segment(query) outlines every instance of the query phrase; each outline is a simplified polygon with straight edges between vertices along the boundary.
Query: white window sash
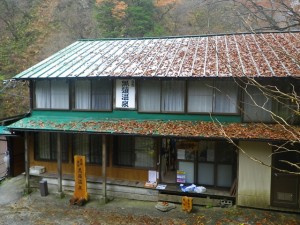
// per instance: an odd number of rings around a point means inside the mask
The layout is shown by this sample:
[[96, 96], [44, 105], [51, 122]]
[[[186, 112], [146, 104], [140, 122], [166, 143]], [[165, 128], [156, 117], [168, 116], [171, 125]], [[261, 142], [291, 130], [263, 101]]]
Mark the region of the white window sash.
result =
[[86, 80], [81, 80], [79, 81], [75, 81], [75, 109], [90, 109], [91, 107], [91, 82]]
[[244, 113], [243, 117], [245, 122], [269, 122], [273, 119], [271, 119], [271, 114], [267, 111], [270, 110], [271, 112], [272, 107], [272, 103], [271, 99], [265, 96], [263, 92], [256, 87], [252, 86], [248, 86], [245, 93], [244, 94], [244, 110], [243, 108]]
[[112, 85], [111, 81], [107, 80], [98, 80], [92, 82], [92, 88], [91, 99], [92, 109], [95, 110], [111, 110], [112, 108]]
[[238, 111], [238, 88], [237, 84], [233, 81], [229, 80], [223, 81], [225, 80], [216, 80], [215, 85], [215, 97], [214, 112], [219, 113], [237, 113]]
[[161, 92], [160, 81], [142, 81], [140, 82], [139, 91], [139, 97], [138, 101], [139, 111], [148, 112], [160, 112], [160, 104]]
[[51, 108], [56, 109], [69, 109], [69, 86], [66, 80], [54, 80], [52, 81], [51, 82]]
[[213, 98], [213, 84], [212, 80], [210, 81], [207, 80], [203, 81], [190, 81], [188, 84], [188, 112], [193, 113], [201, 112], [205, 113], [207, 112], [208, 113], [212, 112]]
[[163, 112], [184, 112], [185, 88], [185, 81], [162, 81], [162, 95], [161, 108]]
[[36, 81], [35, 86], [35, 106], [36, 108], [45, 109], [50, 108], [50, 98], [51, 94], [50, 89], [50, 83], [48, 80], [45, 80], [41, 81]]

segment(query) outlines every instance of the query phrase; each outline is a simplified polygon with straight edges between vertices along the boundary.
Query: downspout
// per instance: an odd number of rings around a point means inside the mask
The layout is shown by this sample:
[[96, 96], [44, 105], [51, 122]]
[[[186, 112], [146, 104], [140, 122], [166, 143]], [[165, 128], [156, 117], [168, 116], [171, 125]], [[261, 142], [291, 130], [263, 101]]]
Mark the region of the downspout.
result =
[[29, 166], [30, 166], [29, 150], [28, 147], [28, 132], [25, 132], [25, 141], [24, 139], [25, 147], [25, 177], [26, 175], [25, 180], [25, 188], [24, 192], [25, 194], [29, 194], [31, 193], [30, 182]]
[[61, 196], [59, 197], [63, 197], [62, 186], [62, 157], [61, 140], [61, 135], [62, 134], [58, 133], [57, 138], [57, 164], [58, 180], [58, 194]]
[[102, 198], [103, 204], [107, 203], [107, 199], [106, 186], [106, 135], [102, 135]]

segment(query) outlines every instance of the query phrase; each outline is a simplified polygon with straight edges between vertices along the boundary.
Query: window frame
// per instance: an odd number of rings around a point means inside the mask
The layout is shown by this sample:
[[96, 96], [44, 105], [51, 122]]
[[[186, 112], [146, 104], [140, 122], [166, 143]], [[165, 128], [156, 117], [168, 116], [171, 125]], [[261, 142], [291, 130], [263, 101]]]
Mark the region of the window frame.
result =
[[[33, 107], [34, 109], [43, 110], [61, 110], [65, 111], [70, 110], [70, 97], [71, 99], [70, 90], [70, 84], [69, 80], [65, 79], [47, 79], [45, 80], [35, 80], [33, 83], [33, 91], [34, 89], [32, 96], [33, 94]], [[67, 101], [67, 106], [64, 108], [54, 108], [53, 105], [52, 100], [53, 96], [52, 94], [53, 90], [52, 88], [53, 82], [58, 82], [56, 81], [65, 82], [66, 82], [68, 96], [66, 97], [68, 102]], [[48, 83], [49, 93], [49, 99], [46, 101], [49, 101], [49, 106], [45, 107], [37, 107], [37, 83], [40, 82], [46, 82]]]
[[[251, 122], [276, 123], [272, 118], [271, 113], [268, 113], [266, 110], [256, 107], [251, 99], [245, 91], [246, 85], [244, 85], [242, 93], [242, 98], [241, 103], [243, 110], [242, 121], [247, 123]], [[299, 119], [293, 115], [293, 104], [289, 98], [285, 99], [282, 99], [283, 96], [279, 97], [277, 96], [275, 97], [280, 99], [280, 103], [271, 96], [275, 94], [270, 92], [269, 100], [270, 105], [266, 109], [279, 116], [283, 118], [289, 123], [294, 124], [299, 124]], [[257, 81], [260, 85], [265, 86], [276, 87], [280, 92], [285, 93], [291, 93], [292, 86], [288, 85], [288, 87], [286, 82], [282, 82], [278, 79], [269, 81], [264, 79], [258, 79]], [[260, 92], [259, 88], [255, 85], [251, 84], [248, 84], [248, 92], [252, 93], [256, 93]], [[251, 111], [247, 111], [247, 105], [251, 110], [255, 110], [255, 111], [258, 116], [254, 117], [256, 118], [251, 117]], [[287, 84], [293, 84], [296, 91], [297, 83], [291, 82]], [[261, 91], [260, 99], [262, 96], [266, 98]], [[263, 119], [260, 115], [264, 115]], [[262, 104], [261, 105], [265, 104], [265, 102]]]
[[[53, 141], [53, 140], [57, 140], [57, 137], [54, 137], [54, 135], [61, 135], [61, 144], [62, 158], [62, 162], [69, 162], [69, 142], [68, 135], [64, 133], [44, 132], [35, 132], [34, 135], [34, 159], [37, 161], [57, 161], [57, 151], [56, 147], [57, 141]], [[41, 134], [48, 134], [48, 143], [47, 143], [49, 146], [49, 159], [43, 158], [40, 157], [40, 152], [39, 145], [40, 139], [39, 139]], [[56, 149], [56, 153], [52, 151]], [[66, 149], [65, 151], [63, 150]]]
[[[185, 157], [178, 159], [177, 155], [176, 161], [178, 170], [180, 170], [179, 166], [181, 162], [188, 163], [193, 163], [193, 171], [194, 183], [210, 187], [219, 188], [229, 189], [231, 186], [233, 181], [236, 176], [237, 170], [236, 166], [237, 164], [237, 154], [235, 150], [235, 146], [225, 141], [201, 140], [194, 140], [178, 139], [176, 142], [176, 149], [182, 151], [183, 149], [185, 153]], [[221, 182], [219, 179], [219, 166], [227, 166], [231, 166], [231, 178], [230, 185], [225, 186], [217, 184]], [[201, 166], [208, 167], [212, 168], [210, 175], [213, 176], [204, 178], [210, 180], [211, 184], [205, 183], [200, 183], [199, 170]], [[198, 146], [196, 151], [185, 146], [185, 142], [193, 142], [196, 144], [193, 146]], [[230, 151], [230, 160], [224, 161], [220, 160], [223, 158], [220, 156], [229, 156], [223, 150]], [[208, 160], [207, 149], [212, 149], [214, 154], [210, 154], [210, 160]], [[201, 157], [201, 153], [205, 153], [206, 154]], [[208, 170], [204, 173], [208, 174]], [[180, 157], [183, 156], [181, 152]], [[223, 152], [223, 155], [219, 154]]]
[[[114, 99], [113, 92], [114, 90], [113, 85], [113, 81], [109, 79], [102, 79], [107, 82], [108, 82], [109, 86], [109, 88], [108, 92], [110, 93], [109, 106], [110, 106], [109, 109], [100, 108], [96, 109], [93, 109], [93, 97], [96, 96], [92, 93], [95, 93], [95, 89], [93, 88], [93, 84], [96, 84], [90, 79], [82, 79], [78, 80], [72, 81], [72, 95], [71, 93], [72, 98], [72, 102], [71, 104], [72, 110], [77, 111], [85, 111], [104, 112], [109, 112], [113, 111], [113, 97]], [[89, 95], [90, 101], [90, 107], [85, 109], [76, 108], [76, 82], [80, 82], [81, 81], [88, 81], [89, 83], [90, 91]], [[100, 81], [98, 78], [96, 81]]]
[[[160, 109], [161, 113], [169, 113], [184, 114], [186, 111], [186, 104], [187, 100], [186, 89], [186, 80], [162, 80], [161, 83], [161, 105]], [[171, 82], [182, 83], [183, 88], [182, 93], [183, 94], [182, 98], [183, 104], [182, 102], [182, 107], [183, 107], [182, 111], [175, 111], [169, 110], [169, 111], [164, 109], [163, 104], [164, 104], [163, 100], [165, 96], [164, 97], [164, 92], [166, 89], [164, 87], [164, 82]], [[173, 91], [172, 89], [171, 91]], [[165, 94], [167, 94], [166, 92]], [[176, 99], [176, 96], [175, 97]]]
[[[163, 102], [162, 101], [164, 88], [163, 87], [163, 82], [170, 82], [173, 80], [153, 80], [159, 82], [160, 88], [160, 110], [154, 111], [156, 110], [143, 110], [142, 111], [140, 102], [144, 101], [141, 98], [142, 86], [142, 82], [148, 82], [148, 80], [141, 80], [138, 84], [138, 95], [137, 99], [138, 105], [137, 109], [139, 113], [149, 113], [172, 114], [183, 114], [194, 115], [192, 114], [203, 115], [211, 114], [214, 115], [239, 115], [241, 114], [240, 109], [240, 89], [238, 85], [236, 85], [236, 90], [235, 88], [234, 92], [236, 96], [235, 103], [236, 104], [235, 108], [235, 112], [216, 112], [216, 102], [217, 98], [216, 93], [216, 79], [214, 78], [203, 78], [211, 83], [213, 87], [212, 86], [211, 102], [210, 106], [211, 108], [211, 112], [206, 111], [192, 112], [189, 111], [189, 105], [190, 97], [189, 93], [190, 83], [197, 81], [202, 81], [199, 79], [196, 80], [194, 79], [178, 80], [178, 82], [184, 82], [183, 87], [184, 85], [183, 95], [184, 93], [183, 100], [183, 111], [164, 111], [162, 106]], [[234, 84], [234, 80], [223, 80], [226, 81], [230, 81]], [[143, 95], [145, 95], [144, 92]]]
[[[76, 140], [78, 140], [80, 139], [75, 136], [80, 135], [84, 135], [86, 136], [88, 141], [87, 145], [88, 153], [88, 158], [86, 154], [83, 156], [86, 156], [86, 163], [89, 165], [102, 165], [102, 160], [103, 162], [102, 155], [102, 135], [95, 134], [81, 133], [74, 133], [76, 134], [72, 134], [72, 157], [74, 162], [74, 157], [76, 154]], [[92, 138], [95, 138], [93, 137], [98, 137], [100, 141], [99, 150], [99, 157], [100, 161], [99, 162], [92, 160]], [[108, 159], [108, 154], [107, 156], [107, 160], [105, 161], [109, 162]], [[107, 151], [108, 147], [106, 150]]]
[[[133, 168], [138, 169], [155, 169], [157, 158], [157, 154], [158, 142], [157, 138], [152, 137], [132, 136], [117, 136], [114, 138], [114, 142], [113, 155], [114, 155], [113, 160], [113, 165], [117, 167]], [[153, 160], [153, 165], [149, 167], [147, 166], [137, 166], [135, 165], [136, 153], [138, 151], [136, 148], [136, 138], [143, 138], [152, 139], [153, 143], [153, 155], [151, 160]], [[127, 149], [126, 153], [130, 154], [129, 158], [131, 162], [126, 164], [127, 163], [120, 163], [119, 160], [120, 154], [118, 154], [124, 150], [121, 148], [125, 146]], [[128, 144], [127, 145], [123, 145], [121, 139], [125, 139]], [[149, 153], [146, 149], [144, 152]]]
[[[137, 88], [137, 94], [138, 92], [137, 99], [137, 108], [138, 112], [143, 113], [161, 113], [161, 81], [159, 80], [147, 80], [149, 81], [144, 80], [140, 80], [138, 83]], [[141, 90], [143, 89], [142, 86], [142, 82], [144, 82], [148, 83], [148, 81], [157, 82], [159, 87], [159, 102], [157, 104], [159, 109], [157, 110], [143, 110], [141, 109], [141, 105], [140, 101], [142, 101], [141, 98]]]

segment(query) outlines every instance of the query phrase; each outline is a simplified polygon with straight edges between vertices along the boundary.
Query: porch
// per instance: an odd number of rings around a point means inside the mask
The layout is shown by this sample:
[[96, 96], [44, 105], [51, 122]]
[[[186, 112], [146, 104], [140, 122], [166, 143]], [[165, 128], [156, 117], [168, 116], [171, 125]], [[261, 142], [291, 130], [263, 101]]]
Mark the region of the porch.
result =
[[[148, 201], [166, 201], [181, 204], [182, 200], [181, 201], [182, 196], [188, 196], [193, 197], [193, 205], [218, 206], [222, 206], [223, 203], [234, 204], [235, 202], [235, 196], [228, 190], [226, 190], [207, 188], [205, 193], [189, 193], [181, 191], [179, 184], [168, 184], [164, 190], [160, 190], [155, 188], [145, 188], [145, 182], [137, 181], [120, 180], [108, 178], [106, 180], [107, 197], [114, 197]], [[100, 177], [87, 176], [87, 182], [88, 194], [92, 196], [92, 198], [101, 198], [102, 192], [102, 178]], [[34, 188], [39, 188], [38, 184], [41, 179], [46, 180], [48, 184], [58, 185], [58, 178], [57, 174], [45, 172], [47, 173], [30, 175], [31, 187]], [[62, 177], [62, 181], [63, 191], [73, 192], [75, 184], [74, 176], [69, 174], [64, 174]]]

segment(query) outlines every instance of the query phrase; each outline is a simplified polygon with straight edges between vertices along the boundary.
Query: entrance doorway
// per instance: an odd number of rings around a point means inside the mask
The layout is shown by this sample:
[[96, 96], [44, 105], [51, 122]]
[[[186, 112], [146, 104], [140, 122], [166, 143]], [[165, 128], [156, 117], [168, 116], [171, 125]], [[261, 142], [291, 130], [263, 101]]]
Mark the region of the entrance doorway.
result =
[[[272, 169], [272, 183], [271, 192], [272, 196], [271, 201], [272, 206], [294, 208], [299, 208], [299, 203], [298, 205], [299, 197], [299, 175], [292, 174], [284, 171], [295, 172], [300, 172], [295, 166], [292, 166], [293, 163], [299, 165], [300, 160], [300, 156], [298, 152], [292, 151], [288, 151], [284, 150], [280, 152], [274, 152], [272, 160], [273, 167], [280, 170]], [[293, 148], [288, 148], [291, 149]]]
[[176, 174], [177, 170], [176, 155], [176, 140], [174, 139], [164, 138], [162, 141], [162, 145], [160, 157], [161, 157], [161, 182], [168, 184], [176, 183]]
[[225, 141], [202, 140], [180, 139], [170, 139], [166, 138], [162, 140], [162, 145], [160, 157], [161, 166], [160, 169], [161, 179], [159, 180], [163, 183], [172, 184], [178, 183], [202, 185], [206, 187], [217, 188], [230, 189], [236, 177], [236, 161], [237, 163], [235, 147], [231, 144]]

